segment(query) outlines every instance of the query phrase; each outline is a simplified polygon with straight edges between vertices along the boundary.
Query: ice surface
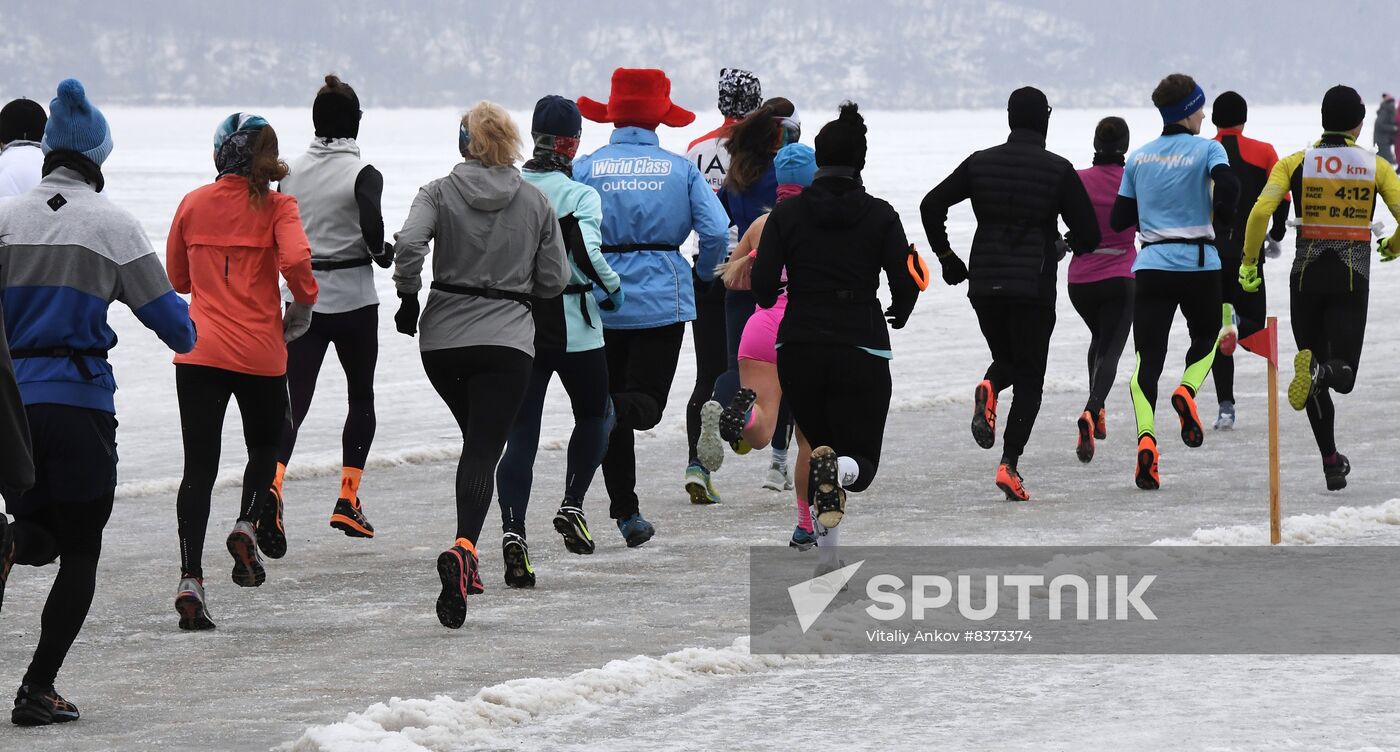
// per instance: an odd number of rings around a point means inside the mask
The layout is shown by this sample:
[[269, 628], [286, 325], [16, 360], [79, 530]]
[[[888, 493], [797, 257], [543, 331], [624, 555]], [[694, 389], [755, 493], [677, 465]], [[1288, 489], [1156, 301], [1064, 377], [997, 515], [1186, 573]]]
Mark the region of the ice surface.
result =
[[[785, 543], [794, 521], [789, 496], [760, 490], [763, 461], [731, 457], [718, 479], [726, 504], [692, 508], [679, 487], [685, 458], [682, 410], [695, 371], [687, 344], [663, 424], [639, 440], [639, 493], [659, 536], [641, 550], [625, 550], [607, 519], [601, 478], [587, 502], [600, 549], [592, 558], [565, 554], [548, 522], [560, 492], [570, 415], [557, 386], [548, 401], [529, 529], [540, 585], [533, 593], [502, 588], [492, 516], [482, 548], [487, 594], [473, 599], [465, 629], [448, 633], [433, 617], [435, 553], [450, 543], [456, 428], [424, 377], [414, 341], [394, 333], [386, 304], [378, 380], [379, 432], [362, 488], [368, 514], [382, 534], [372, 542], [348, 540], [326, 526], [335, 488], [345, 379], [330, 360], [288, 477], [288, 558], [271, 563], [265, 587], [242, 591], [228, 583], [223, 537], [234, 516], [237, 472], [244, 458], [236, 413], [226, 422], [224, 468], [205, 551], [215, 633], [180, 634], [171, 605], [179, 571], [173, 506], [182, 455], [169, 354], [127, 312], [115, 307], [121, 497], [107, 533], [98, 593], [91, 617], [59, 680], [59, 689], [84, 710], [81, 723], [29, 732], [0, 724], [0, 750], [265, 749], [287, 745], [324, 750], [651, 749], [1396, 749], [1397, 660], [1389, 657], [863, 657], [776, 664], [743, 653], [748, 622], [746, 546]], [[963, 292], [935, 284], [894, 341], [894, 397], [881, 473], [870, 492], [853, 497], [842, 541], [854, 544], [1262, 544], [1267, 526], [1264, 361], [1237, 357], [1238, 430], [1207, 435], [1204, 448], [1187, 451], [1164, 429], [1161, 493], [1143, 494], [1133, 487], [1127, 356], [1109, 403], [1109, 434], [1088, 467], [1073, 459], [1074, 421], [1084, 397], [1086, 331], [1062, 294], [1042, 416], [1021, 467], [1036, 502], [1008, 505], [991, 483], [998, 453], [978, 450], [966, 434], [971, 388], [986, 366], [987, 352]], [[1290, 544], [1400, 542], [1400, 480], [1393, 471], [1398, 410], [1396, 270], [1377, 264], [1366, 353], [1355, 393], [1339, 399], [1339, 442], [1355, 468], [1346, 492], [1327, 494], [1305, 417], [1284, 408], [1283, 430], [1285, 537]], [[180, 196], [211, 177], [208, 136], [226, 110], [107, 109], [117, 147], [107, 167], [110, 196], [139, 216], [159, 249]], [[871, 114], [868, 186], [900, 210], [911, 238], [925, 251], [917, 203], [967, 152], [1002, 140], [1003, 111]], [[445, 173], [455, 159], [456, 112], [370, 112], [361, 139], [366, 157], [384, 172], [386, 224], [396, 230], [418, 185]], [[54, 570], [16, 569], [0, 619], [0, 677], [17, 685], [37, 636], [39, 612]], [[1317, 108], [1251, 108], [1251, 133], [1289, 152], [1316, 134]], [[1055, 110], [1049, 146], [1082, 165], [1088, 162], [1093, 125], [1105, 112]], [[289, 156], [312, 138], [308, 111], [267, 111]], [[1267, 265], [1285, 356], [1291, 354], [1284, 262]], [[662, 132], [663, 143], [679, 150], [718, 118], [704, 115], [693, 128]], [[949, 221], [956, 249], [965, 254], [973, 216], [960, 206]], [[1155, 112], [1125, 111], [1139, 145], [1158, 130]], [[1186, 342], [1178, 325], [1164, 380], [1176, 377]], [[584, 150], [603, 143], [607, 129], [586, 123]], [[826, 114], [804, 110], [809, 142]], [[1209, 379], [1200, 400], [1207, 421], [1214, 401]], [[387, 274], [376, 273], [382, 298], [393, 301]]]

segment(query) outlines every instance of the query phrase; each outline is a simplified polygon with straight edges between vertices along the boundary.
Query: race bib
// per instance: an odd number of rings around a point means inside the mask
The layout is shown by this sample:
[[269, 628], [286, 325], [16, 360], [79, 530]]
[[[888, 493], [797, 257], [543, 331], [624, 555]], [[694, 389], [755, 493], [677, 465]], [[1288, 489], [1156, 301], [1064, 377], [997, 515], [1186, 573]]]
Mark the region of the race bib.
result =
[[1302, 201], [1300, 237], [1315, 240], [1337, 240], [1369, 242], [1375, 190], [1375, 155], [1359, 147], [1309, 149], [1305, 155], [1302, 178]]

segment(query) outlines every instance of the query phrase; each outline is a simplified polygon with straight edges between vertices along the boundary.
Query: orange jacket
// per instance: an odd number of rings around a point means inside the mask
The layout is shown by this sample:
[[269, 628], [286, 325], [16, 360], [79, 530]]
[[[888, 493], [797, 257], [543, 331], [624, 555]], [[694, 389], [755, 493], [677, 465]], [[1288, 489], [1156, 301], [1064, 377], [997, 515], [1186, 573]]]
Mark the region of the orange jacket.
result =
[[318, 291], [312, 272], [310, 248], [294, 197], [272, 191], [258, 208], [250, 202], [246, 178], [229, 174], [188, 194], [178, 208], [167, 240], [167, 272], [175, 291], [191, 295], [190, 315], [197, 328], [197, 343], [192, 352], [175, 357], [174, 363], [208, 366], [259, 376], [279, 376], [286, 373], [286, 348], [284, 344], [279, 274], [284, 277], [296, 302], [314, 305]]

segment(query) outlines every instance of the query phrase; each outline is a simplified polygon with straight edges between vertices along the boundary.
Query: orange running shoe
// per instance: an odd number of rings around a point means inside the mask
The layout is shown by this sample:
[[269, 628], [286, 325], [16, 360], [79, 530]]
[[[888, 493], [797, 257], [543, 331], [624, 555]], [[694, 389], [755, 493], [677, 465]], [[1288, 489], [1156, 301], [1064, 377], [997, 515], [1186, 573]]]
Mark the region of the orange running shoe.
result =
[[366, 538], [372, 538], [376, 535], [374, 529], [364, 514], [358, 497], [353, 500], [342, 497], [338, 499], [331, 515], [329, 524], [332, 528], [342, 531], [347, 537]]
[[1030, 495], [1023, 485], [1021, 477], [1016, 469], [1005, 463], [1001, 463], [998, 468], [996, 476], [996, 484], [1006, 495], [1008, 501], [1030, 501]]
[[984, 449], [992, 448], [995, 442], [996, 416], [996, 410], [997, 398], [991, 382], [984, 379], [976, 387], [974, 400], [975, 404], [971, 427], [972, 434], [977, 445]]
[[1137, 454], [1136, 467], [1136, 484], [1139, 489], [1146, 490], [1155, 490], [1160, 488], [1160, 479], [1158, 467], [1159, 457], [1155, 437], [1149, 433], [1140, 437]]
[[1101, 407], [1097, 414], [1094, 431], [1094, 436], [1096, 440], [1105, 440], [1107, 437], [1106, 422], [1106, 410]]
[[1081, 462], [1088, 463], [1093, 459], [1095, 451], [1095, 433], [1094, 429], [1095, 421], [1093, 415], [1087, 410], [1082, 413], [1077, 422], [1079, 436], [1075, 454]]
[[1204, 437], [1204, 430], [1198, 415], [1195, 400], [1190, 390], [1184, 385], [1179, 385], [1172, 394], [1171, 403], [1179, 417], [1181, 425], [1181, 438], [1186, 446], [1194, 448], [1202, 446]]

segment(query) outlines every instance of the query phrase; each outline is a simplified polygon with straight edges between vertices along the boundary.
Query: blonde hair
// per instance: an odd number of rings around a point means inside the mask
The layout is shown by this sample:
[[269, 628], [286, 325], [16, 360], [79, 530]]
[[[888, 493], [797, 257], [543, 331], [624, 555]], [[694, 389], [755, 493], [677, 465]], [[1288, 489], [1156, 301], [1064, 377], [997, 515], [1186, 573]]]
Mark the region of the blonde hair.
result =
[[508, 166], [522, 159], [520, 132], [515, 123], [501, 106], [489, 101], [483, 101], [476, 104], [461, 120], [470, 137], [465, 158], [478, 160], [488, 167]]

